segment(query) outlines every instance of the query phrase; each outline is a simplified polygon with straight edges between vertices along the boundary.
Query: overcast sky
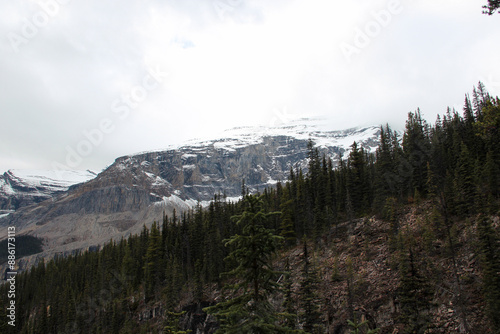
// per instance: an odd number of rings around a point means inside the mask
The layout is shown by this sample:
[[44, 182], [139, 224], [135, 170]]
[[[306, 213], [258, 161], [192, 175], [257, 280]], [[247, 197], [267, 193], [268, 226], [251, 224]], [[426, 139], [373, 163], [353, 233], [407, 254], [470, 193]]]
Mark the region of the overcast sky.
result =
[[333, 130], [356, 126], [388, 123], [397, 129], [403, 129], [408, 112], [420, 108], [425, 118], [432, 122], [450, 106], [461, 111], [465, 95], [481, 80], [492, 94], [500, 96], [500, 16], [481, 15], [483, 0], [356, 0], [343, 1], [323, 0], [68, 0], [12, 1], [0, 0], [0, 108], [2, 129], [0, 133], [0, 173], [13, 168], [45, 169], [56, 168], [101, 170], [118, 156], [176, 145], [195, 137], [204, 137], [235, 126], [285, 124], [294, 118], [309, 116], [327, 116], [329, 128]]

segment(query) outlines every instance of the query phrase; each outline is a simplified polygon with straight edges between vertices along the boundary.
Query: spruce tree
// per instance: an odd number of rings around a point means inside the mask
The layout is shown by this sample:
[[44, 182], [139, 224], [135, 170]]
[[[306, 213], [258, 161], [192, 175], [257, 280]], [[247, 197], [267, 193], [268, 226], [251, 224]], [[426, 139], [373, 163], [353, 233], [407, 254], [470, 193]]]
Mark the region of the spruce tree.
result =
[[367, 207], [367, 185], [366, 164], [364, 156], [364, 150], [358, 147], [357, 143], [355, 141], [351, 146], [351, 151], [349, 155], [348, 163], [347, 186], [354, 214], [361, 214]]
[[388, 125], [385, 127], [380, 127], [380, 144], [376, 151], [375, 178], [375, 196], [373, 205], [376, 212], [380, 213], [387, 198], [393, 193], [394, 185], [394, 174], [395, 168], [393, 164], [393, 160], [391, 154], [390, 130]]
[[481, 216], [478, 221], [478, 234], [480, 258], [483, 280], [483, 292], [487, 307], [487, 314], [490, 320], [495, 333], [500, 333], [500, 248], [499, 239], [491, 224], [491, 220], [485, 216]]
[[207, 313], [213, 314], [220, 321], [220, 327], [216, 333], [292, 333], [291, 329], [278, 324], [279, 320], [278, 313], [269, 300], [271, 296], [280, 290], [281, 286], [277, 281], [281, 273], [272, 269], [272, 257], [276, 252], [283, 238], [274, 234], [273, 230], [267, 228], [266, 224], [270, 217], [279, 213], [275, 212], [267, 213], [262, 209], [262, 199], [254, 195], [246, 195], [244, 199], [245, 209], [242, 214], [233, 217], [237, 224], [242, 226], [242, 234], [233, 236], [226, 241], [225, 245], [232, 250], [226, 259], [238, 265], [224, 275], [238, 281], [233, 284], [227, 284], [225, 288], [233, 291], [233, 297], [214, 306], [205, 309]]
[[319, 299], [317, 295], [317, 292], [319, 281], [316, 270], [310, 263], [308, 251], [307, 243], [304, 239], [303, 248], [303, 258], [304, 264], [302, 274], [302, 280], [300, 283], [300, 298], [302, 310], [300, 316], [304, 330], [308, 333], [322, 333], [321, 318], [321, 314], [319, 308]]
[[359, 322], [358, 321], [355, 317], [352, 321], [348, 319], [348, 324], [350, 328], [351, 326], [351, 332], [350, 330], [349, 334], [360, 334], [364, 333], [369, 334], [377, 334], [379, 333], [379, 329], [369, 329], [365, 330], [368, 326], [368, 321], [366, 320]]
[[405, 160], [406, 168], [404, 168], [404, 177], [406, 181], [406, 195], [411, 196], [415, 193], [415, 189], [421, 194], [426, 195], [425, 183], [427, 179], [426, 174], [430, 148], [430, 142], [428, 136], [428, 127], [426, 123], [421, 117], [420, 110], [417, 110], [415, 113], [409, 112], [405, 132], [403, 138], [403, 151]]
[[286, 258], [285, 267], [285, 273], [283, 277], [283, 289], [282, 289], [284, 301], [283, 302], [283, 306], [286, 316], [284, 317], [283, 324], [287, 327], [294, 329], [296, 328], [297, 314], [296, 303], [293, 298], [293, 294], [292, 287], [293, 283], [290, 266], [289, 260], [290, 259]]
[[161, 239], [159, 230], [156, 222], [154, 222], [152, 226], [151, 231], [149, 236], [147, 249], [144, 261], [145, 263], [144, 267], [145, 277], [145, 298], [147, 302], [153, 297], [155, 288], [159, 282], [159, 278], [160, 272], [164, 269], [160, 267], [161, 258], [162, 256], [160, 247], [161, 245]]
[[289, 186], [283, 187], [282, 193], [281, 202], [280, 206], [281, 214], [280, 234], [285, 240], [286, 245], [291, 246], [295, 244], [296, 240], [296, 235], [293, 216], [293, 199], [291, 199]]
[[185, 311], [181, 312], [174, 312], [168, 311], [163, 332], [165, 334], [188, 334], [193, 332], [190, 330], [185, 331], [180, 329], [180, 327], [179, 322], [181, 317], [186, 313]]
[[398, 289], [399, 300], [401, 307], [401, 320], [405, 325], [404, 333], [424, 333], [428, 327], [430, 319], [428, 315], [432, 293], [429, 284], [419, 268], [414, 252], [413, 246], [409, 244], [407, 253], [406, 248], [402, 251], [399, 268], [400, 278], [400, 283]]
[[500, 0], [488, 0], [488, 5], [484, 5], [483, 8], [483, 13], [488, 15], [492, 15], [500, 9]]
[[471, 156], [467, 147], [462, 142], [461, 147], [461, 151], [457, 165], [455, 178], [457, 183], [456, 196], [457, 208], [460, 214], [464, 215], [474, 213], [475, 209], [476, 189], [476, 182], [474, 179], [474, 165]]

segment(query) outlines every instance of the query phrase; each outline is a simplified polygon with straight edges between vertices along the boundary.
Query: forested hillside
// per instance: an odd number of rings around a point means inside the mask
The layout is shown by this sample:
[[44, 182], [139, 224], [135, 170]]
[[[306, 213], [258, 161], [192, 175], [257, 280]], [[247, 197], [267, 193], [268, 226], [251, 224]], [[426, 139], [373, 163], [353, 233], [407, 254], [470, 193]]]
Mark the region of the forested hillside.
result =
[[375, 155], [368, 154], [354, 142], [348, 159], [335, 169], [328, 158], [320, 155], [312, 141], [309, 146], [309, 165], [307, 171], [292, 169], [288, 180], [257, 195], [248, 194], [242, 179], [242, 200], [233, 204], [218, 193], [208, 207], [166, 216], [138, 235], [108, 243], [96, 252], [86, 252], [40, 264], [16, 276], [16, 327], [7, 324], [8, 283], [0, 288], [0, 333], [188, 333], [267, 333], [500, 333], [500, 246], [499, 242], [500, 174], [500, 99], [489, 96], [481, 82], [470, 95], [466, 95], [463, 111], [449, 110], [432, 125], [423, 120], [419, 110], [409, 113], [404, 133], [400, 135], [387, 125], [381, 127], [380, 145]]

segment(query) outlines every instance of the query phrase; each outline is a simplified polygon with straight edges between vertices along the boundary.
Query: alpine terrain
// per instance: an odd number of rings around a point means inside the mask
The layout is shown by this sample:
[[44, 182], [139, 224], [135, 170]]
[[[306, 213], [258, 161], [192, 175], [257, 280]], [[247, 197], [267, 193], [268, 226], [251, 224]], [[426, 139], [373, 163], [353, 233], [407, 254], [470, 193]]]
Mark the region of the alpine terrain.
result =
[[90, 171], [73, 171], [29, 170], [9, 170], [0, 176], [0, 215], [10, 213], [21, 207], [41, 202], [45, 200], [50, 199], [59, 194], [66, 191], [73, 185], [85, 182], [95, 177], [97, 173]]
[[[256, 192], [288, 179], [291, 169], [308, 171], [308, 144], [313, 143], [321, 153], [331, 157], [335, 164], [348, 157], [350, 147], [354, 141], [368, 152], [374, 152], [378, 146], [380, 128], [376, 126], [335, 131], [321, 131], [321, 120], [302, 119], [285, 125], [272, 127], [246, 127], [231, 129], [213, 139], [203, 140], [191, 140], [184, 145], [163, 150], [141, 153], [117, 158], [115, 162], [96, 176], [92, 173], [64, 172], [65, 176], [71, 176], [65, 182], [51, 177], [61, 171], [32, 176], [37, 174], [18, 171], [8, 171], [0, 180], [2, 209], [17, 211], [0, 218], [0, 235], [7, 236], [7, 226], [15, 224], [17, 235], [31, 235], [43, 239], [43, 252], [18, 261], [21, 268], [31, 265], [42, 257], [49, 258], [56, 254], [66, 254], [103, 244], [111, 239], [117, 240], [140, 232], [144, 225], [149, 226], [155, 221], [161, 221], [164, 214], [172, 215], [174, 210], [179, 214], [199, 205], [206, 206], [217, 194], [229, 200], [236, 200], [241, 196], [243, 183], [249, 192]], [[87, 181], [70, 187], [70, 179], [76, 182]]]
[[387, 126], [323, 132], [316, 121], [305, 120], [279, 127], [249, 127], [233, 129], [211, 140], [194, 140], [178, 147], [121, 157], [94, 178], [37, 204], [21, 207], [0, 220], [5, 236], [8, 227], [15, 226], [15, 261], [9, 248], [14, 241], [0, 240], [0, 261], [6, 281], [0, 288], [0, 319], [8, 319], [14, 326], [0, 322], [0, 333], [192, 333], [207, 334], [234, 333], [373, 334], [377, 333], [446, 334], [500, 333], [500, 99], [489, 96], [481, 82], [465, 100], [462, 115], [450, 109], [432, 125], [422, 118], [420, 111], [410, 112], [402, 134]]

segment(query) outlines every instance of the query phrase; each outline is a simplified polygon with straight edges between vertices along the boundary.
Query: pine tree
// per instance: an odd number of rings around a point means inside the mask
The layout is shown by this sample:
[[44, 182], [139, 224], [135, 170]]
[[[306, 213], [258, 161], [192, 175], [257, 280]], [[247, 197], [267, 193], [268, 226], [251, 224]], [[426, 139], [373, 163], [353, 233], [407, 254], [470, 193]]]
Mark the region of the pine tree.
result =
[[457, 183], [456, 196], [457, 210], [458, 208], [459, 213], [464, 215], [474, 213], [475, 209], [476, 189], [476, 182], [474, 179], [474, 165], [471, 156], [467, 147], [462, 142], [461, 147], [461, 151], [457, 165], [455, 178]]
[[292, 333], [292, 330], [278, 324], [278, 316], [277, 312], [269, 301], [269, 297], [278, 291], [281, 287], [277, 280], [280, 273], [274, 270], [271, 264], [272, 258], [284, 238], [275, 235], [273, 230], [266, 228], [266, 223], [270, 217], [278, 213], [274, 212], [266, 213], [262, 208], [262, 198], [252, 195], [246, 195], [244, 200], [246, 207], [244, 212], [240, 215], [233, 217], [237, 224], [242, 226], [242, 234], [233, 236], [226, 241], [226, 246], [232, 250], [227, 259], [238, 265], [234, 269], [226, 273], [225, 276], [238, 279], [238, 283], [226, 285], [226, 289], [234, 291], [234, 297], [211, 307], [205, 309], [207, 313], [214, 314], [220, 322], [220, 327], [216, 333]]
[[221, 206], [216, 202], [211, 202], [209, 206], [208, 211], [204, 220], [204, 228], [206, 233], [204, 244], [204, 249], [205, 249], [203, 262], [204, 264], [203, 268], [205, 280], [209, 282], [219, 282], [219, 273], [223, 272], [224, 266], [223, 260], [224, 256], [221, 231], [218, 227], [218, 217], [220, 214]]
[[500, 9], [500, 0], [488, 0], [488, 5], [484, 5], [483, 8], [483, 14], [492, 15], [498, 10]]
[[391, 154], [390, 129], [388, 125], [385, 127], [380, 127], [380, 144], [376, 151], [375, 178], [375, 192], [374, 207], [377, 212], [381, 212], [387, 197], [388, 197], [393, 193], [394, 185], [394, 174], [395, 168]]
[[302, 272], [302, 280], [300, 283], [300, 297], [302, 312], [300, 315], [304, 330], [308, 333], [322, 333], [321, 318], [321, 314], [319, 308], [319, 299], [317, 295], [317, 291], [319, 283], [316, 270], [310, 263], [308, 251], [307, 243], [304, 239], [303, 248], [303, 258], [304, 264]]
[[147, 250], [145, 256], [144, 262], [145, 284], [145, 298], [147, 302], [152, 298], [154, 294], [155, 288], [159, 282], [159, 277], [160, 273], [163, 269], [160, 265], [162, 255], [160, 245], [161, 247], [161, 239], [159, 230], [156, 222], [154, 222], [152, 226], [151, 231], [149, 235]]
[[296, 235], [293, 216], [293, 200], [290, 195], [290, 186], [285, 186], [282, 191], [281, 203], [280, 205], [281, 215], [280, 234], [285, 240], [286, 245], [290, 246], [295, 244], [296, 240]]
[[478, 232], [479, 248], [483, 281], [483, 292], [487, 307], [487, 313], [495, 333], [500, 333], [500, 250], [499, 239], [491, 225], [491, 220], [484, 216], [481, 216], [478, 221]]
[[283, 322], [284, 326], [292, 329], [296, 329], [297, 313], [296, 304], [293, 298], [293, 294], [292, 287], [293, 282], [290, 267], [289, 259], [287, 257], [285, 264], [285, 273], [283, 276], [284, 281], [283, 284], [283, 289], [282, 289], [284, 301], [283, 302], [283, 307], [285, 314]]
[[365, 332], [364, 329], [368, 326], [368, 322], [369, 321], [365, 320], [359, 323], [356, 317], [352, 320], [348, 320], [348, 324], [351, 329], [350, 334], [360, 334], [364, 333], [369, 334], [378, 334], [379, 330], [380, 329], [367, 329]]
[[181, 317], [186, 313], [185, 311], [181, 312], [174, 312], [168, 311], [163, 332], [165, 334], [188, 334], [192, 332], [193, 331], [189, 330], [185, 331], [180, 329], [179, 322]]
[[355, 214], [361, 214], [367, 207], [367, 197], [366, 197], [368, 189], [367, 184], [366, 164], [364, 156], [364, 149], [359, 149], [355, 141], [351, 146], [351, 151], [349, 155], [348, 164], [347, 185], [347, 189], [349, 193], [352, 207]]
[[420, 110], [417, 110], [415, 113], [409, 112], [405, 132], [403, 138], [403, 150], [406, 167], [400, 170], [405, 170], [406, 187], [406, 195], [410, 196], [414, 195], [415, 189], [421, 194], [426, 195], [425, 183], [427, 178], [426, 176], [427, 164], [430, 148], [429, 149], [430, 143], [428, 136], [428, 127], [426, 123], [421, 117]]
[[317, 148], [314, 148], [314, 144], [312, 140], [308, 140], [308, 157], [309, 161], [308, 168], [309, 168], [308, 173], [309, 188], [308, 191], [310, 198], [311, 203], [315, 203], [319, 195], [320, 190], [322, 185], [321, 182], [321, 165], [319, 151]]
[[401, 307], [401, 320], [406, 325], [405, 329], [405, 333], [424, 333], [428, 326], [429, 320], [428, 312], [430, 305], [431, 293], [430, 286], [417, 266], [417, 262], [414, 253], [413, 247], [410, 243], [407, 254], [406, 250], [402, 252], [399, 269], [400, 277], [400, 284], [398, 288], [398, 294]]

